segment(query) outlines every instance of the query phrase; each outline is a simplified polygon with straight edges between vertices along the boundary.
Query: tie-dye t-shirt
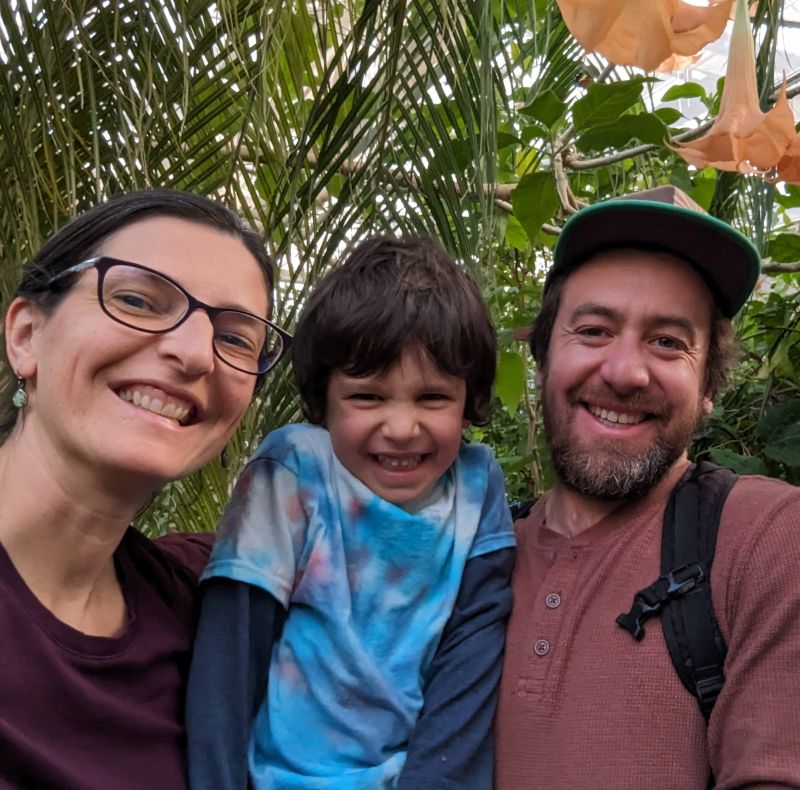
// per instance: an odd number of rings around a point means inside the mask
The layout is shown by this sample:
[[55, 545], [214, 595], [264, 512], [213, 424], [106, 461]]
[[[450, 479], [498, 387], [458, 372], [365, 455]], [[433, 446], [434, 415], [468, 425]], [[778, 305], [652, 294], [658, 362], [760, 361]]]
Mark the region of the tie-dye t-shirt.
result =
[[204, 578], [223, 576], [263, 588], [289, 610], [281, 637], [273, 650], [266, 698], [258, 708], [249, 743], [249, 768], [255, 788], [369, 790], [394, 787], [404, 761], [409, 738], [422, 705], [424, 680], [444, 627], [452, 611], [467, 559], [515, 544], [500, 472], [487, 446], [464, 443], [453, 466], [440, 479], [433, 494], [414, 514], [378, 497], [342, 466], [333, 452], [327, 430], [311, 425], [292, 425], [269, 435], [244, 471], [227, 510]]

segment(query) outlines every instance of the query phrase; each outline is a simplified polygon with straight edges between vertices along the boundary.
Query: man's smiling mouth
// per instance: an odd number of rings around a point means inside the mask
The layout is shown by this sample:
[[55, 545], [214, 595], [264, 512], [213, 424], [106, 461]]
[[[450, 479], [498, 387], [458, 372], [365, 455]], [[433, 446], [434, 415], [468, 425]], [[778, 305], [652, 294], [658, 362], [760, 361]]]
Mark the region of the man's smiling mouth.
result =
[[596, 406], [589, 404], [585, 404], [588, 411], [594, 416], [609, 423], [627, 425], [634, 425], [640, 423], [652, 415], [641, 412], [630, 412], [616, 411]]

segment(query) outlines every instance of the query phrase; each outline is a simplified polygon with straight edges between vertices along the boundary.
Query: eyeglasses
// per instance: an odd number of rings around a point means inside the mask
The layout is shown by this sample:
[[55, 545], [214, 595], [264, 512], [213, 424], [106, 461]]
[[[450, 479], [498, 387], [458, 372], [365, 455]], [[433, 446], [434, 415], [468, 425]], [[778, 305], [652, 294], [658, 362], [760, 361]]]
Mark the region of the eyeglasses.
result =
[[43, 286], [49, 288], [62, 278], [94, 268], [98, 271], [97, 293], [101, 308], [111, 319], [129, 328], [152, 334], [162, 334], [174, 330], [187, 320], [195, 310], [200, 309], [206, 312], [213, 326], [213, 351], [220, 360], [239, 371], [253, 375], [262, 375], [274, 366], [291, 344], [291, 335], [273, 323], [246, 311], [210, 306], [195, 298], [179, 284], [168, 277], [143, 265], [98, 255], [61, 271]]

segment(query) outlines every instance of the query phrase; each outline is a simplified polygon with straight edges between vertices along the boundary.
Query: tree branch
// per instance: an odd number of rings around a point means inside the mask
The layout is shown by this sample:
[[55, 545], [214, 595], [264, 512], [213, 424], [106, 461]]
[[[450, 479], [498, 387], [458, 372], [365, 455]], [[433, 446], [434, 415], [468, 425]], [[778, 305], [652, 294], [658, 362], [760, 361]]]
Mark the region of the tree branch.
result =
[[557, 194], [562, 208], [566, 214], [571, 214], [576, 213], [580, 208], [584, 207], [586, 203], [577, 199], [572, 192], [565, 172], [562, 154], [558, 152], [553, 159], [553, 172]]
[[785, 263], [776, 263], [774, 262], [764, 263], [761, 270], [762, 273], [772, 275], [784, 273], [792, 273], [800, 271], [800, 261]]
[[[506, 213], [513, 214], [513, 207], [511, 203], [499, 199], [495, 199], [495, 205]], [[557, 236], [560, 232], [560, 228], [545, 222], [540, 229], [547, 234]]]
[[[662, 145], [652, 144], [643, 144], [602, 156], [589, 159], [581, 159], [576, 156], [564, 156], [564, 164], [573, 170], [586, 170], [604, 166], [659, 149]], [[672, 138], [675, 143], [693, 139], [708, 131], [714, 123], [714, 119], [710, 119], [694, 129], [682, 133]], [[800, 94], [800, 82], [787, 90], [787, 98], [791, 99]], [[783, 81], [773, 89], [770, 100], [773, 104], [778, 97]], [[786, 79], [787, 85], [796, 82], [800, 76], [800, 72], [795, 72]]]

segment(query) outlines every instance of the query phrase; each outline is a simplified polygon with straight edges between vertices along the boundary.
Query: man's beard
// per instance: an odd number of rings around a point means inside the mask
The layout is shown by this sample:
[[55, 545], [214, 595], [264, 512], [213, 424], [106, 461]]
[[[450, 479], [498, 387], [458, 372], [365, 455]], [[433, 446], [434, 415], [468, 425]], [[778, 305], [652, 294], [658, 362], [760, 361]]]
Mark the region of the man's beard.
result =
[[662, 421], [662, 428], [648, 447], [634, 453], [626, 440], [607, 440], [595, 446], [582, 443], [581, 437], [573, 435], [573, 421], [570, 416], [560, 420], [556, 409], [552, 408], [545, 380], [542, 392], [544, 426], [553, 465], [558, 478], [564, 485], [585, 496], [608, 501], [630, 500], [643, 497], [659, 483], [687, 448], [703, 419], [702, 398], [698, 398], [697, 409], [670, 426], [669, 421], [671, 413], [663, 407], [645, 406], [642, 396], [621, 397], [617, 394], [581, 391], [577, 386], [566, 393], [566, 405], [581, 409], [579, 402], [598, 400], [605, 403], [615, 402], [620, 410], [647, 411]]

